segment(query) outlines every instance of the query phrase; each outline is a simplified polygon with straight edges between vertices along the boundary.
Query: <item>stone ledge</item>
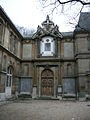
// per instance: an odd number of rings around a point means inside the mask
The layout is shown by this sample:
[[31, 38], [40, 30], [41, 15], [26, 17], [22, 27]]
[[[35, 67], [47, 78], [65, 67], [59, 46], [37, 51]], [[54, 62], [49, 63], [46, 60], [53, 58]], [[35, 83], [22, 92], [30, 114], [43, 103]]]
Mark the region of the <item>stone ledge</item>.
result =
[[62, 94], [62, 100], [76, 100], [76, 95], [74, 94]]

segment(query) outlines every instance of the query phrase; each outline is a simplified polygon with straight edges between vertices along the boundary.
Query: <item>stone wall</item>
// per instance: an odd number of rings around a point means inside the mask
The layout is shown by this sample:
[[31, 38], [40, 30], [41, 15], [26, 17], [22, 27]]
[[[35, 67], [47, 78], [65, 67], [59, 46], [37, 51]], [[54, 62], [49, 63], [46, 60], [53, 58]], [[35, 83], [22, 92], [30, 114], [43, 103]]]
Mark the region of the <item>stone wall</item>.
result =
[[77, 84], [78, 88], [79, 96], [82, 97], [84, 96], [84, 98], [86, 93], [87, 95], [87, 91], [89, 90], [86, 90], [90, 88], [88, 88], [87, 77], [87, 72], [90, 71], [90, 49], [89, 51], [88, 46], [90, 46], [88, 43], [88, 34], [87, 33], [85, 34], [86, 33], [83, 34], [79, 33], [81, 34], [77, 34], [75, 37], [75, 41], [76, 51], [75, 50], [76, 56], [77, 70]]
[[26, 59], [27, 60], [32, 58], [32, 44], [23, 44], [23, 59]]
[[74, 54], [73, 43], [66, 43], [65, 41], [64, 46], [64, 57], [67, 58], [74, 58]]

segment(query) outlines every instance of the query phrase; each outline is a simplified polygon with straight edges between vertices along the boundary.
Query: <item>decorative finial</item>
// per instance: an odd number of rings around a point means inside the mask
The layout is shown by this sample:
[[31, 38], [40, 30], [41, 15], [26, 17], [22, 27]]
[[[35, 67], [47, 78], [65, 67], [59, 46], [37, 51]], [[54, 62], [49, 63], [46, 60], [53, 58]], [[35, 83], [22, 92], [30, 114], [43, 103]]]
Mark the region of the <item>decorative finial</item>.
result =
[[46, 20], [49, 20], [49, 16], [48, 14]]

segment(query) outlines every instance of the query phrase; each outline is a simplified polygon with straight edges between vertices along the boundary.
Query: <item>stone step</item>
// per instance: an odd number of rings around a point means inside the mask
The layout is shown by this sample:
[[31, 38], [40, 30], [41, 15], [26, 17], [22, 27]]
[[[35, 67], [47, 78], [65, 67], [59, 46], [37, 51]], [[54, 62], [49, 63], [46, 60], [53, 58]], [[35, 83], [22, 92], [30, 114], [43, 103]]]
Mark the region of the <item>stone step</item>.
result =
[[46, 96], [44, 97], [40, 97], [34, 98], [37, 100], [59, 100], [59, 98], [54, 97], [50, 97]]

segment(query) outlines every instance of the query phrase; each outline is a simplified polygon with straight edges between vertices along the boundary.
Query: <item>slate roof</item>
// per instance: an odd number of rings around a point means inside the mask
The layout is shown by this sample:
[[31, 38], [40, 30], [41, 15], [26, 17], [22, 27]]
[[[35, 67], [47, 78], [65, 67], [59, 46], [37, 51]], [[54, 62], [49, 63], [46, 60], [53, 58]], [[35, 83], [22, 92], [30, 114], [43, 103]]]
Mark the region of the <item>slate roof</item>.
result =
[[81, 12], [78, 23], [75, 30], [76, 32], [81, 31], [90, 31], [90, 12]]
[[73, 37], [73, 32], [61, 32], [61, 33], [63, 36], [64, 37]]

